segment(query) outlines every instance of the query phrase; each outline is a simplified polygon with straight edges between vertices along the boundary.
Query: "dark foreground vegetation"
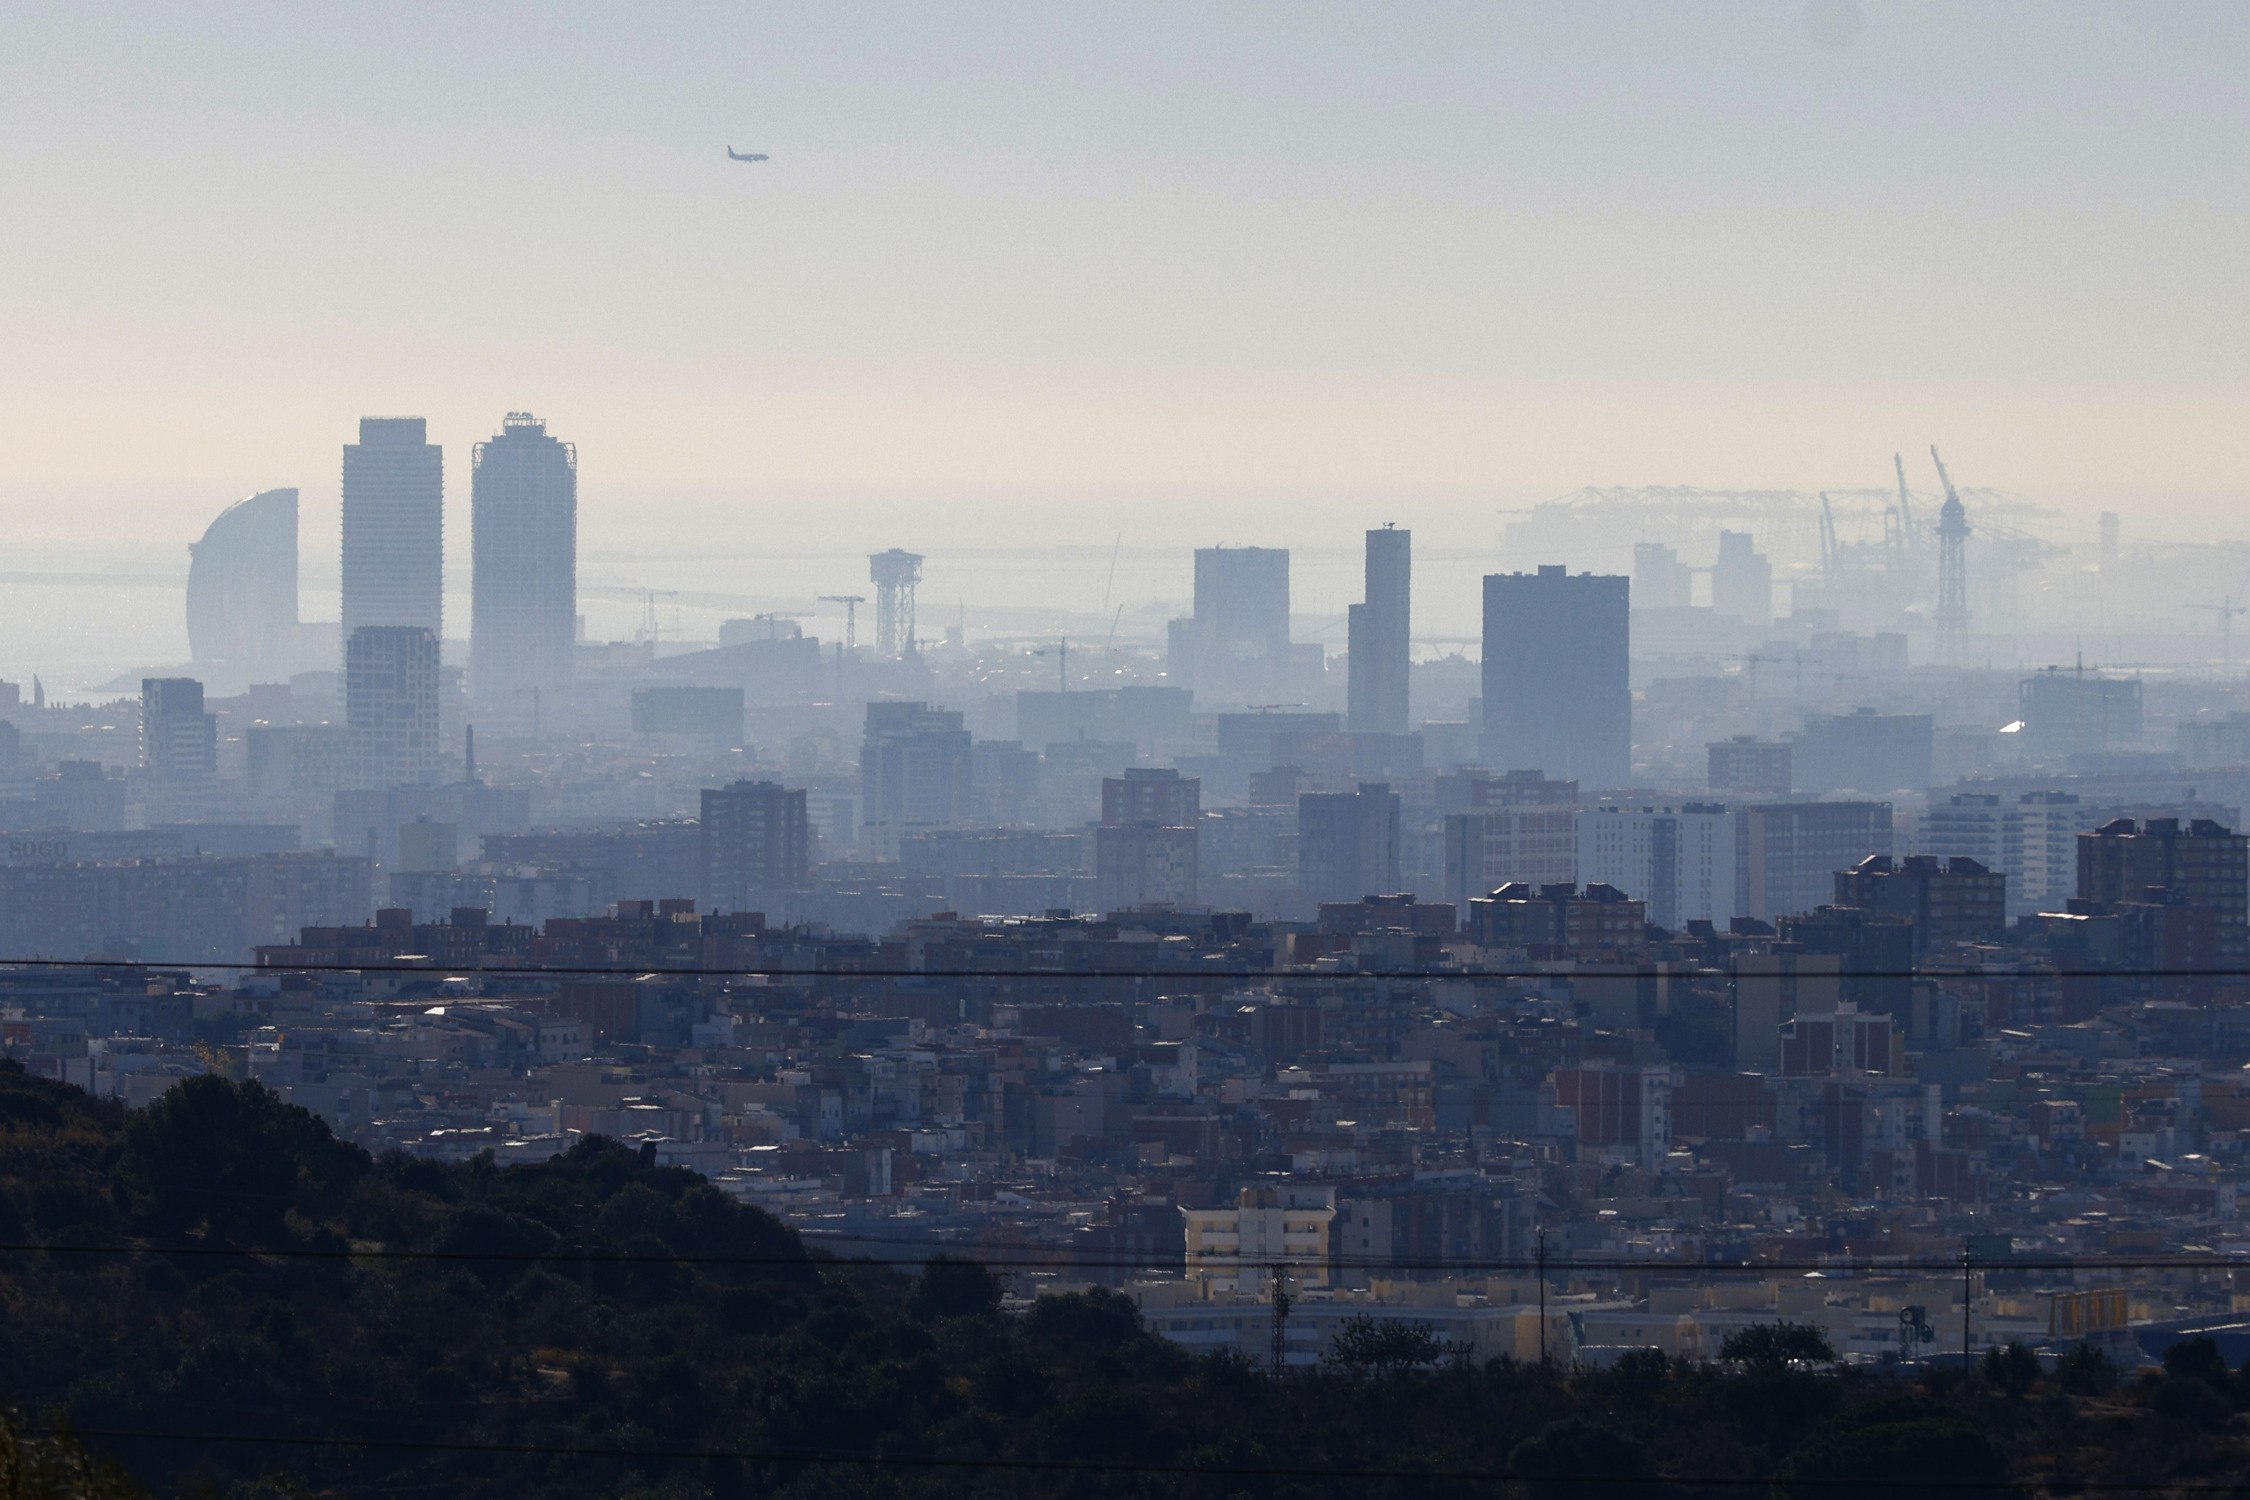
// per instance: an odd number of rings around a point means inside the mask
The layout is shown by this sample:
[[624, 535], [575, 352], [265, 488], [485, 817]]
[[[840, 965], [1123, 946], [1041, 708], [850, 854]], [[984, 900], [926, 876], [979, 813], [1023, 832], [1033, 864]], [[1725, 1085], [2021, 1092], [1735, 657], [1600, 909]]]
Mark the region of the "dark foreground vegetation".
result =
[[591, 1140], [549, 1165], [506, 1169], [369, 1157], [263, 1089], [206, 1076], [136, 1113], [0, 1067], [0, 1385], [17, 1418], [0, 1435], [0, 1495], [132, 1494], [474, 1496], [1062, 1495], [1668, 1497], [2068, 1494], [2139, 1483], [2186, 1493], [2227, 1490], [2246, 1474], [2242, 1378], [2192, 1345], [2165, 1376], [2124, 1384], [2098, 1359], [2043, 1375], [2027, 1356], [1996, 1354], [1975, 1379], [1818, 1374], [1791, 1337], [1751, 1340], [1734, 1366], [1677, 1366], [1650, 1355], [1593, 1375], [1437, 1358], [1370, 1335], [1353, 1360], [1278, 1380], [1242, 1361], [1193, 1357], [1144, 1334], [1128, 1301], [1105, 1292], [1046, 1299], [1012, 1317], [982, 1269], [943, 1263], [918, 1277], [810, 1256], [792, 1231], [681, 1170], [661, 1169], [618, 1144]]

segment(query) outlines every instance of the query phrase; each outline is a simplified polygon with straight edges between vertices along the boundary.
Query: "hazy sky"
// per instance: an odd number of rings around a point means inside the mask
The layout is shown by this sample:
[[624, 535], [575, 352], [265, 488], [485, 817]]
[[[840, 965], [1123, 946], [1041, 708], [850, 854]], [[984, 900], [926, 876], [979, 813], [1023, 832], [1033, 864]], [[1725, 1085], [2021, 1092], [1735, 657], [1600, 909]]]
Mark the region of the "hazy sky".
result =
[[[1893, 449], [1941, 442], [1958, 477], [2076, 506], [2119, 501], [2178, 531], [2240, 496], [2250, 456], [2250, 5], [2173, 3], [1359, 3], [422, 5], [10, 3], [0, 7], [0, 493], [16, 538], [190, 538], [226, 498], [274, 483], [305, 489], [308, 549], [332, 526], [339, 448], [361, 413], [423, 413], [448, 449], [448, 494], [466, 499], [466, 445], [528, 407], [581, 447], [588, 545], [743, 549], [807, 534], [936, 549], [986, 520], [1024, 536], [1251, 541], [1285, 523], [1306, 543], [1389, 518], [1472, 543], [1498, 532], [1493, 510], [1588, 483], [1881, 484]], [[729, 164], [726, 143], [774, 160]]]

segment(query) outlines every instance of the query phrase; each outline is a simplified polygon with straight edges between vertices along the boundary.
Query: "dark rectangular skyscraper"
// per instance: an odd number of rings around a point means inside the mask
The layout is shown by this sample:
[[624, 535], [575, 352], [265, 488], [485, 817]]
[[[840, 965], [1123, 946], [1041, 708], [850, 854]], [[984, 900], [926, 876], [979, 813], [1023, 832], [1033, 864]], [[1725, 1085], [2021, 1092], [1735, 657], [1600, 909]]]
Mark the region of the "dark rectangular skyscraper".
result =
[[718, 911], [744, 911], [765, 894], [802, 888], [808, 882], [810, 839], [806, 791], [741, 779], [724, 788], [701, 791], [700, 835], [706, 897]]
[[506, 712], [529, 715], [531, 694], [563, 686], [570, 680], [576, 630], [575, 573], [576, 493], [575, 448], [550, 436], [540, 420], [526, 413], [509, 413], [499, 436], [475, 446], [472, 488], [473, 587], [470, 682], [478, 703]]
[[361, 627], [420, 627], [442, 640], [442, 449], [427, 442], [424, 418], [362, 418], [359, 442], [343, 449], [341, 589], [342, 638], [347, 643]]
[[1348, 728], [1355, 733], [1405, 734], [1409, 726], [1411, 532], [1388, 527], [1366, 532], [1364, 603], [1348, 607]]
[[1627, 785], [1631, 766], [1631, 704], [1629, 680], [1629, 580], [1623, 576], [1571, 575], [1560, 565], [1544, 565], [1532, 574], [1489, 575], [1484, 579], [1482, 755], [1491, 769], [1534, 769], [1594, 789]]
[[1310, 793], [1299, 796], [1299, 884], [1313, 901], [1350, 902], [1396, 892], [1400, 884], [1402, 798], [1385, 784], [1363, 784], [1353, 793]]

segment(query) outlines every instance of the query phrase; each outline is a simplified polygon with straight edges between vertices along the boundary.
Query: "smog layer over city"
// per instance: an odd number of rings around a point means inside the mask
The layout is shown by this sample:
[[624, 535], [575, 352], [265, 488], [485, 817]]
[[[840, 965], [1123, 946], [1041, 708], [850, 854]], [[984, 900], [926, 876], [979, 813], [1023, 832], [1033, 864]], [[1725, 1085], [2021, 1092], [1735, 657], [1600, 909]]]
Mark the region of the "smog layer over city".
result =
[[2233, 1494], [2250, 1470], [2250, 106], [2250, 12], [2239, 5], [1887, 0], [1019, 4], [63, 5], [0, 7], [0, 1414], [0, 1474], [12, 1496], [1470, 1496], [1606, 1500]]

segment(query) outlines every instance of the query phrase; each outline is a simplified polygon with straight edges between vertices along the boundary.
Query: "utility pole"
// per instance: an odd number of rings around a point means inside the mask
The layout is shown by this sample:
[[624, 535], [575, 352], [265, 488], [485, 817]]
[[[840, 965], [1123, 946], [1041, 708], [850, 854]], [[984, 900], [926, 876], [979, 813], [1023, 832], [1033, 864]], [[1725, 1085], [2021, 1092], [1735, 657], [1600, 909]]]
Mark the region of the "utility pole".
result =
[[1963, 1261], [1963, 1306], [1962, 1323], [1963, 1375], [1966, 1380], [1971, 1367], [1971, 1336], [1970, 1313], [1971, 1306], [1973, 1254], [1968, 1240], [1964, 1236]]
[[1285, 1367], [1285, 1335], [1286, 1323], [1292, 1300], [1287, 1287], [1286, 1270], [1279, 1261], [1269, 1264], [1272, 1293], [1271, 1340], [1272, 1373], [1277, 1377], [1283, 1374]]
[[1538, 1283], [1538, 1310], [1540, 1361], [1543, 1369], [1549, 1362], [1547, 1315], [1546, 1242], [1543, 1224], [1537, 1231], [1535, 1258], [1535, 1265]]

